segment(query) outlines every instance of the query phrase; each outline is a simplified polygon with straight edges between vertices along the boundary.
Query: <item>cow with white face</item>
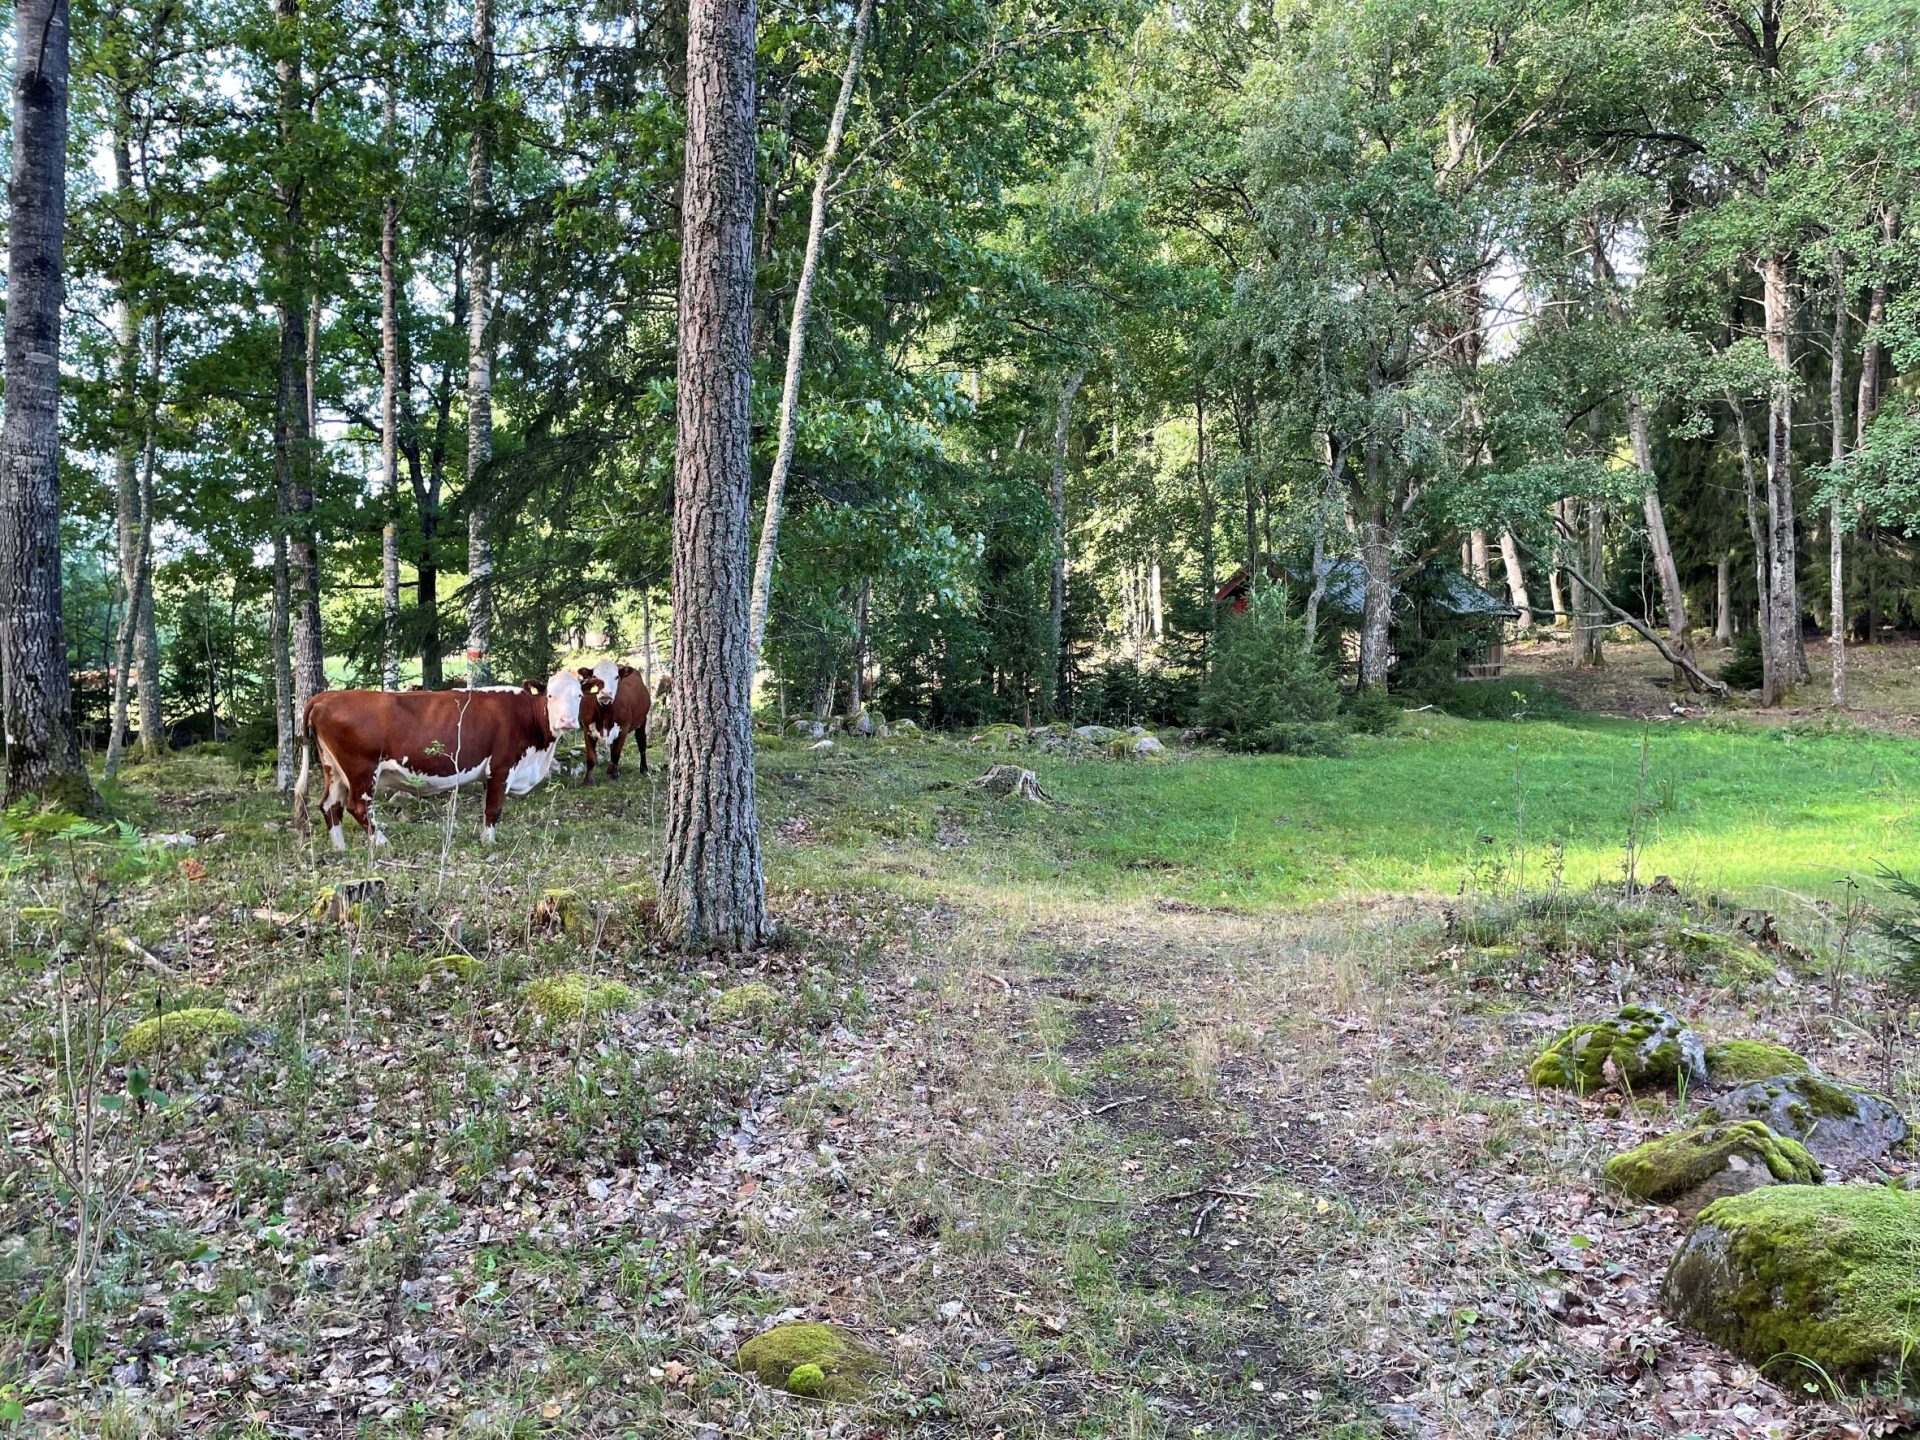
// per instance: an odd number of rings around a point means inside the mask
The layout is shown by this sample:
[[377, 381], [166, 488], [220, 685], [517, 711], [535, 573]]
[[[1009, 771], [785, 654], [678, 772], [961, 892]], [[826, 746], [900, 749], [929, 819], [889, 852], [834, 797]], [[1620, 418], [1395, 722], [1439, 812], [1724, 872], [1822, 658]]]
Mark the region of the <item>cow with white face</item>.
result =
[[590, 781], [596, 758], [596, 742], [606, 744], [608, 754], [607, 778], [617, 778], [622, 751], [628, 740], [638, 737], [641, 773], [648, 773], [646, 728], [652, 700], [642, 675], [633, 667], [609, 659], [577, 671], [584, 685], [597, 681], [600, 687], [597, 696], [583, 704], [580, 723], [583, 737], [586, 766], [582, 784]]
[[596, 703], [600, 682], [563, 669], [548, 679], [543, 693], [529, 686], [487, 686], [444, 692], [328, 691], [314, 695], [306, 707], [301, 765], [295, 791], [294, 822], [306, 826], [310, 760], [317, 749], [324, 779], [321, 806], [335, 849], [345, 849], [342, 815], [350, 812], [376, 846], [388, 843], [372, 810], [376, 794], [395, 791], [419, 795], [441, 794], [478, 781], [485, 785], [482, 839], [491, 843], [507, 795], [523, 796], [549, 776], [560, 735], [579, 728], [582, 702]]

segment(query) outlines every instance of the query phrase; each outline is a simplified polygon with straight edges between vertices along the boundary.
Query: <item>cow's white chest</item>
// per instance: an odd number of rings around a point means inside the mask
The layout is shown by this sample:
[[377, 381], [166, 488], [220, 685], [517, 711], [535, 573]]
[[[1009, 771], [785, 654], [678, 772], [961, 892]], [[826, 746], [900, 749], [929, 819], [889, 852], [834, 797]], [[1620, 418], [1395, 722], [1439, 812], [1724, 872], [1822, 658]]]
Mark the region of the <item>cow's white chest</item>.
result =
[[491, 766], [490, 758], [484, 758], [472, 768], [444, 775], [423, 773], [410, 767], [410, 757], [382, 760], [376, 770], [376, 789], [381, 792], [399, 791], [415, 795], [430, 795], [443, 793], [484, 778], [489, 774]]
[[509, 772], [505, 793], [514, 796], [522, 796], [544, 781], [550, 773], [557, 747], [557, 739], [555, 744], [544, 747], [529, 747]]
[[600, 732], [600, 737], [609, 747], [620, 737], [622, 730], [618, 724], [610, 723]]

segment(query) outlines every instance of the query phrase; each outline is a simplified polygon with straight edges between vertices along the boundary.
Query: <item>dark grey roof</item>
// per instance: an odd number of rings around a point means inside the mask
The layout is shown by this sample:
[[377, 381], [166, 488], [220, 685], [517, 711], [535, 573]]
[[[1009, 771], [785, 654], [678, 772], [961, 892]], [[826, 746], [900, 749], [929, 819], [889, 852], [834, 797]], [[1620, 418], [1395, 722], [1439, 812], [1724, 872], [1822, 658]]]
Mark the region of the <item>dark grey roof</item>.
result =
[[[1424, 573], [1437, 586], [1439, 603], [1451, 614], [1460, 617], [1518, 618], [1518, 610], [1455, 568], [1432, 559], [1425, 564]], [[1320, 566], [1326, 577], [1321, 604], [1331, 610], [1358, 615], [1364, 610], [1365, 570], [1357, 557], [1324, 558]], [[1308, 583], [1308, 564], [1290, 562], [1278, 556], [1268, 556], [1268, 566], [1302, 587]], [[1244, 588], [1246, 570], [1243, 566], [1218, 592], [1223, 599]], [[1395, 600], [1402, 594], [1396, 586]]]

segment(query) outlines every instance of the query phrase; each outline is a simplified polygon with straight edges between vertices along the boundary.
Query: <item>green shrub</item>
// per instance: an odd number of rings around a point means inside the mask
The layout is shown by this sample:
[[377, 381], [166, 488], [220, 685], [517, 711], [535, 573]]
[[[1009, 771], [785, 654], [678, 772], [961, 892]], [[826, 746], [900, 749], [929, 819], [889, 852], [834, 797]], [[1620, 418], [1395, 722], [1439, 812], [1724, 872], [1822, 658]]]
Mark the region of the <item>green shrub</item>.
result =
[[1477, 681], [1448, 680], [1431, 682], [1407, 693], [1407, 698], [1464, 719], [1489, 720], [1563, 719], [1575, 713], [1568, 701], [1558, 692], [1529, 679], [1502, 678]]
[[1347, 727], [1358, 733], [1379, 735], [1390, 732], [1398, 725], [1402, 712], [1400, 703], [1378, 686], [1360, 686], [1344, 693], [1340, 706], [1340, 714]]
[[1761, 638], [1758, 630], [1750, 630], [1740, 636], [1735, 645], [1733, 654], [1721, 667], [1718, 678], [1733, 689], [1748, 690], [1760, 688], [1764, 681], [1764, 664], [1761, 648]]
[[1336, 681], [1319, 657], [1307, 651], [1302, 623], [1288, 611], [1286, 593], [1277, 587], [1255, 590], [1247, 610], [1224, 623], [1216, 640], [1213, 671], [1202, 694], [1199, 713], [1202, 722], [1220, 729], [1233, 750], [1300, 754], [1337, 754], [1346, 728], [1337, 722], [1341, 697]]

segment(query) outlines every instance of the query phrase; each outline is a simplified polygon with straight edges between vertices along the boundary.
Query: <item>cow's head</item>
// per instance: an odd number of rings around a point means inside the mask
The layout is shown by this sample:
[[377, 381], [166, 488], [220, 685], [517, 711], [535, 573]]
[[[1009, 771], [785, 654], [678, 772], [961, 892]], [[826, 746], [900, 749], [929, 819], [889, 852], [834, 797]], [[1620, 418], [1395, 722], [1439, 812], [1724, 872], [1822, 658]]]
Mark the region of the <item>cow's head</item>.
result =
[[581, 681], [584, 692], [592, 697], [599, 706], [606, 706], [613, 703], [613, 695], [605, 677], [596, 673], [595, 667], [581, 666], [576, 672]]
[[579, 728], [582, 703], [590, 696], [597, 696], [600, 686], [597, 679], [582, 679], [576, 672], [564, 669], [554, 673], [547, 681], [545, 699], [550, 727], [556, 736]]

